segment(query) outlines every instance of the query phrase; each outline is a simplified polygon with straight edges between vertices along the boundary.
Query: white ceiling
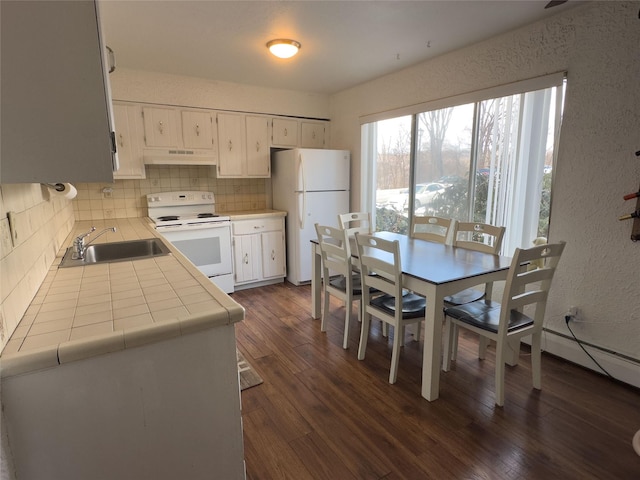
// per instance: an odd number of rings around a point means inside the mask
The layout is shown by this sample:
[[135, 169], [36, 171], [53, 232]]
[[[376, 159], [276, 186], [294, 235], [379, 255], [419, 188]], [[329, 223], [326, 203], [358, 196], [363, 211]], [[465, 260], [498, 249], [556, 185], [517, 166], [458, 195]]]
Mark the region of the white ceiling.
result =
[[[100, 0], [100, 11], [106, 44], [115, 50], [117, 67], [169, 73], [237, 83], [318, 93], [334, 93], [369, 80], [517, 28], [585, 2], [573, 1], [545, 10], [548, 0], [396, 1], [353, 0], [349, 1], [303, 1], [123, 0]], [[292, 38], [303, 44], [299, 54], [291, 59], [281, 60], [271, 56], [265, 45], [274, 38]]]

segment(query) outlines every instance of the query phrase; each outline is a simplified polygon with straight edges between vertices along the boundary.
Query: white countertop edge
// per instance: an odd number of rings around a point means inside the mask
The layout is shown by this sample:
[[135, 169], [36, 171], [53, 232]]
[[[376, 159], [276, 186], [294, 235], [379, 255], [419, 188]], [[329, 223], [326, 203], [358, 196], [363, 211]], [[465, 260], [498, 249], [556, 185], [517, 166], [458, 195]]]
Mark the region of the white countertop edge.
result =
[[225, 212], [220, 214], [226, 215], [230, 217], [231, 221], [238, 220], [245, 220], [262, 218], [269, 217], [284, 217], [287, 215], [287, 211], [271, 210], [260, 210], [258, 211], [239, 211]]
[[224, 310], [216, 312], [209, 312], [121, 330], [100, 335], [62, 342], [56, 345], [4, 355], [0, 358], [0, 379], [50, 368], [84, 359], [137, 347], [230, 324], [229, 316]]

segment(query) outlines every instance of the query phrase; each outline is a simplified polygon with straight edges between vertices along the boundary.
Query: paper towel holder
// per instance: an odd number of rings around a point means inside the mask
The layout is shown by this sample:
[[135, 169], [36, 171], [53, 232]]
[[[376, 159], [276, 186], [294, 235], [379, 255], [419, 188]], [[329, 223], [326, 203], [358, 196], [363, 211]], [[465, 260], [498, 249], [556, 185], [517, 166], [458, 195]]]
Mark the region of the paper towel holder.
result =
[[41, 187], [46, 187], [48, 190], [50, 199], [53, 196], [59, 197], [63, 197], [69, 200], [73, 200], [77, 195], [77, 190], [72, 184], [59, 182], [60, 183], [41, 183]]
[[66, 189], [65, 184], [61, 183], [46, 183], [42, 185], [44, 185], [50, 188], [59, 192], [62, 192]]

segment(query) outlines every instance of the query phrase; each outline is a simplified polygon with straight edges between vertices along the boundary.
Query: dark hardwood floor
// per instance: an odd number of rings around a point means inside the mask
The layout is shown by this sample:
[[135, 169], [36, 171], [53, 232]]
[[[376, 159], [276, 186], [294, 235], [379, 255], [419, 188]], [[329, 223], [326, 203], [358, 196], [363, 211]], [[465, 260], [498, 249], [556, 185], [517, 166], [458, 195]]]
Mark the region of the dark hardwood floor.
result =
[[287, 283], [233, 293], [233, 298], [246, 308], [246, 320], [236, 326], [237, 345], [265, 382], [242, 392], [245, 456], [248, 479], [556, 479], [640, 479], [640, 458], [631, 447], [632, 436], [640, 427], [640, 391], [544, 353], [542, 391], [532, 389], [527, 347], [523, 347], [519, 367], [507, 367], [505, 407], [494, 406], [494, 349], [490, 348], [485, 361], [477, 360], [477, 341], [472, 335], [461, 335], [458, 359], [450, 372], [441, 374], [440, 399], [430, 403], [420, 396], [422, 342], [414, 342], [408, 335], [401, 357], [397, 384], [388, 384], [392, 339], [382, 338], [379, 323], [374, 319], [366, 356], [364, 361], [357, 361], [359, 322], [352, 322], [349, 350], [341, 349], [344, 307], [332, 297], [332, 316], [326, 333], [320, 332], [320, 321], [310, 319], [310, 286], [297, 287]]

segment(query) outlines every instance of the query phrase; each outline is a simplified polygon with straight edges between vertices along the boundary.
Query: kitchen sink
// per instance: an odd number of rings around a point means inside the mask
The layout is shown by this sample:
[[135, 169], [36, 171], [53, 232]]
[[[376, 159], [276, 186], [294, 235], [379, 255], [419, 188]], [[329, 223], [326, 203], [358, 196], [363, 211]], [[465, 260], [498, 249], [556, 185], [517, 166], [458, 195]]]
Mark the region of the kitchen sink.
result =
[[81, 266], [104, 263], [135, 260], [155, 257], [169, 254], [171, 250], [158, 238], [145, 239], [90, 245], [85, 248], [85, 252], [84, 259], [73, 259], [73, 248], [68, 248], [64, 255], [59, 267], [63, 268], [68, 267]]

